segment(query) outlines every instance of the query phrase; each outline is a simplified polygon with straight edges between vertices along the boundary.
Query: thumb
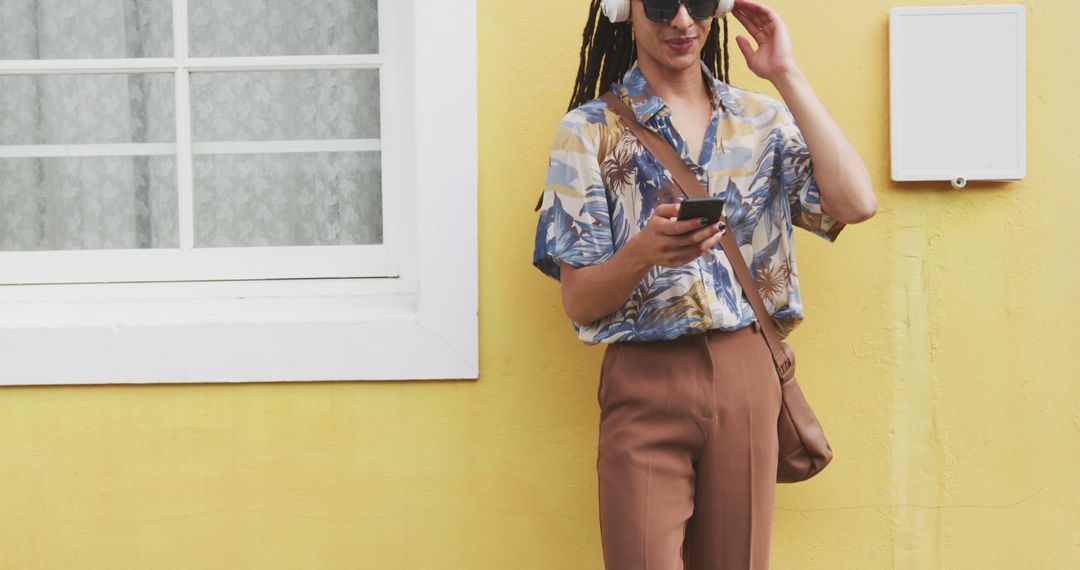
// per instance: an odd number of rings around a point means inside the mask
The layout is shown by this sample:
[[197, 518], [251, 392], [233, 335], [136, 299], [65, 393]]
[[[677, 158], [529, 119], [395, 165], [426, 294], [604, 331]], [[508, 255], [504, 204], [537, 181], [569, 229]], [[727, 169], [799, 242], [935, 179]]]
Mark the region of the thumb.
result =
[[736, 41], [745, 58], [748, 60], [753, 56], [754, 52], [749, 41], [744, 35], [739, 35], [736, 37]]
[[671, 218], [677, 216], [679, 209], [679, 204], [675, 203], [667, 203], [658, 205], [654, 211], [654, 215], [664, 218]]

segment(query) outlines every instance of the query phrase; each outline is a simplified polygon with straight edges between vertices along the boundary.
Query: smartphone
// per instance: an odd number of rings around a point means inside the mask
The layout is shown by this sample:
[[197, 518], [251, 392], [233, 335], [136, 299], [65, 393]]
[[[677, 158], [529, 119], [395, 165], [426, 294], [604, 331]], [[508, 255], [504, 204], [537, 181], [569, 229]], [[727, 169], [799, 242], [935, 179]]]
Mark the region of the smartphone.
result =
[[723, 214], [724, 199], [720, 198], [695, 198], [681, 201], [677, 220], [686, 220], [703, 218], [707, 219], [710, 224], [718, 222]]

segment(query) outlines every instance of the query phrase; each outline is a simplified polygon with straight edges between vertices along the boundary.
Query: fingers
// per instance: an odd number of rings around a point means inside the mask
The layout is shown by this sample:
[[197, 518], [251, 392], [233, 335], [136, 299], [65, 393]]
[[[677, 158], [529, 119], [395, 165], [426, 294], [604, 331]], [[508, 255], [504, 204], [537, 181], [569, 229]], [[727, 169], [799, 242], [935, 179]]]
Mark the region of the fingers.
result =
[[692, 261], [719, 243], [720, 230], [717, 223], [710, 223], [707, 219], [703, 225], [702, 219], [678, 220], [672, 218], [677, 215], [679, 204], [662, 204], [655, 209], [646, 229], [653, 237], [648, 240], [651, 245], [653, 262], [667, 267], [678, 267]]
[[754, 23], [757, 27], [765, 27], [774, 20], [775, 12], [767, 6], [748, 0], [740, 0], [733, 9], [733, 13], [741, 13]]
[[658, 220], [658, 230], [667, 236], [674, 237], [683, 236], [692, 232], [703, 229], [704, 225], [700, 219], [696, 219], [677, 221], [672, 221], [666, 218]]
[[762, 23], [749, 12], [742, 10], [736, 9], [731, 12], [736, 18], [747, 30], [756, 31], [763, 27]]
[[654, 225], [659, 233], [669, 236], [679, 236], [702, 228], [707, 222], [703, 224], [701, 219], [677, 220], [680, 203], [666, 203], [657, 206], [654, 210], [652, 217], [650, 218], [649, 225]]
[[760, 25], [744, 13], [732, 12], [744, 27], [752, 36], [759, 45], [766, 42], [768, 40], [770, 33], [764, 26]]
[[[670, 250], [663, 255], [664, 260], [663, 265], [672, 268], [679, 267], [696, 259], [709, 250], [717, 246], [721, 237], [719, 231], [715, 231], [715, 233], [711, 236], [701, 241]], [[709, 226], [714, 230], [716, 230], [716, 226]]]
[[751, 45], [749, 40], [743, 35], [736, 36], [736, 41], [745, 58], [750, 61], [754, 54], [754, 50]]
[[656, 207], [653, 215], [665, 218], [673, 218], [677, 216], [680, 204], [678, 203], [665, 203]]
[[778, 28], [783, 28], [783, 23], [776, 12], [767, 6], [748, 0], [738, 0], [732, 13], [754, 37], [758, 42], [778, 33]]
[[705, 227], [698, 226], [697, 231], [687, 232], [681, 235], [673, 236], [667, 236], [660, 247], [662, 251], [675, 251], [689, 247], [694, 247], [699, 245], [719, 232], [718, 224], [710, 224]]
[[717, 230], [712, 232], [709, 237], [696, 244], [697, 254], [695, 258], [699, 255], [717, 246], [721, 241], [723, 232], [714, 226], [711, 226]]
[[768, 17], [761, 11], [759, 7], [751, 8], [744, 5], [740, 6], [736, 6], [731, 13], [748, 28], [761, 28], [766, 26], [769, 22]]
[[681, 246], [691, 246], [699, 244], [710, 238], [719, 232], [717, 224], [711, 224], [702, 228], [701, 227], [696, 231], [684, 235], [675, 242]]

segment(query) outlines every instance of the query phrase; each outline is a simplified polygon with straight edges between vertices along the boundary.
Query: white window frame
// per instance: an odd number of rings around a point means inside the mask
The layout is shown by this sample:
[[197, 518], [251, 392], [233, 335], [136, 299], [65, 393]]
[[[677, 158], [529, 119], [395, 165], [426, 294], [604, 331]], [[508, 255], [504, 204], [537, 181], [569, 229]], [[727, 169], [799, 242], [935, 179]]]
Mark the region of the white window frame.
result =
[[[386, 65], [381, 76], [384, 216], [399, 211], [404, 222], [384, 224], [385, 246], [269, 248], [267, 254], [248, 248], [217, 248], [198, 252], [209, 257], [200, 261], [181, 260], [182, 251], [2, 252], [4, 284], [0, 291], [0, 385], [426, 379], [473, 379], [478, 377], [477, 292], [477, 214], [476, 3], [379, 0], [380, 28], [390, 23], [394, 33], [380, 32], [381, 51], [404, 65]], [[292, 69], [304, 62], [292, 57], [187, 59], [189, 69], [250, 69], [253, 63], [267, 69]], [[103, 60], [1, 63], [8, 69], [22, 65], [24, 72], [99, 70]], [[135, 270], [109, 273], [109, 281], [145, 279], [147, 263], [159, 274], [147, 282], [100, 283], [99, 258], [123, 256]], [[268, 274], [283, 277], [279, 255], [297, 254], [303, 248], [304, 274], [330, 278], [265, 278]], [[365, 67], [381, 64], [370, 56], [340, 56], [326, 68]], [[194, 145], [178, 137], [177, 176], [187, 176]], [[217, 272], [237, 250], [250, 255], [238, 273], [234, 263], [226, 281]], [[174, 30], [186, 30], [187, 1], [174, 0]], [[189, 100], [177, 101], [178, 134], [190, 119]], [[387, 275], [387, 266], [394, 277], [356, 278], [359, 266], [369, 267], [385, 263], [371, 274]], [[174, 32], [175, 54], [187, 54], [187, 34]], [[181, 230], [183, 246], [192, 246], [191, 228]], [[136, 64], [151, 69], [166, 62], [146, 59]], [[190, 193], [180, 199], [180, 208], [192, 208]], [[388, 36], [405, 40], [385, 50]], [[133, 60], [120, 60], [116, 70], [129, 69]], [[32, 278], [11, 280], [16, 268]], [[176, 80], [185, 81], [188, 73], [179, 71]], [[339, 143], [370, 145], [370, 140]], [[395, 92], [384, 85], [405, 86]]]

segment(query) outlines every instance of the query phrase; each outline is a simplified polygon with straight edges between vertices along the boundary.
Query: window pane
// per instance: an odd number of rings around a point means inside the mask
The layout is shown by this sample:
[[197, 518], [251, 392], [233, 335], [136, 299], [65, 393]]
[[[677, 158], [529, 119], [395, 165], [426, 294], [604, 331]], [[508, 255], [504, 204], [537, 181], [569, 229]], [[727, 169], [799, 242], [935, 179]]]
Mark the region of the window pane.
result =
[[336, 152], [330, 153], [219, 155], [198, 155], [194, 157], [195, 243], [198, 247], [345, 245], [378, 244], [382, 242], [381, 153], [375, 152]]
[[169, 142], [175, 140], [174, 111], [174, 79], [172, 74], [112, 74], [108, 75], [46, 75], [0, 76], [0, 145], [123, 143]]
[[194, 141], [246, 141], [379, 138], [379, 79], [377, 70], [335, 70], [331, 71], [227, 72], [192, 74], [192, 95]]
[[190, 48], [192, 56], [246, 56], [368, 54], [378, 52], [378, 23], [377, 0], [189, 0]]
[[126, 157], [0, 158], [0, 251], [173, 248], [178, 247], [175, 160], [173, 156]]
[[171, 0], [3, 0], [0, 4], [0, 59], [59, 59], [171, 57], [173, 45]]

